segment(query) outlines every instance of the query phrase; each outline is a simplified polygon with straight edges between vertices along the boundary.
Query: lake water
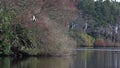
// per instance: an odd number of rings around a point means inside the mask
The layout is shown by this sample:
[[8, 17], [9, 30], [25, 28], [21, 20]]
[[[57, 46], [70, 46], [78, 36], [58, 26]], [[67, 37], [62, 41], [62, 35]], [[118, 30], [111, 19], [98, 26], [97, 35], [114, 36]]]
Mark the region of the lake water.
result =
[[13, 58], [15, 59], [8, 57], [1, 57], [0, 60], [0, 68], [120, 68], [120, 50], [118, 49], [113, 49], [115, 48], [109, 49], [89, 49], [83, 48], [85, 49], [81, 48], [83, 49], [77, 49], [77, 54], [76, 56], [66, 57], [37, 57], [21, 58], [18, 59], [16, 58], [17, 59]]

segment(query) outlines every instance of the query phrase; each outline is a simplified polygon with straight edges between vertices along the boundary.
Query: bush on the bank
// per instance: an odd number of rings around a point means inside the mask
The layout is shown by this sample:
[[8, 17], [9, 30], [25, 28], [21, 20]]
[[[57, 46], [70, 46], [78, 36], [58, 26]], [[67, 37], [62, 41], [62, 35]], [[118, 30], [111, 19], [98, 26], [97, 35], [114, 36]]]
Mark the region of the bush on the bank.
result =
[[81, 32], [70, 31], [70, 35], [77, 41], [77, 46], [79, 47], [84, 46], [82, 47], [86, 46], [84, 47], [90, 47], [94, 45], [95, 39], [89, 35], [85, 33], [81, 33], [83, 32], [79, 33]]
[[10, 4], [8, 3], [12, 1], [9, 1], [7, 4], [5, 0], [1, 0], [0, 2], [2, 2], [4, 3], [1, 3], [0, 8], [1, 8], [0, 15], [0, 54], [4, 54], [7, 55], [11, 54], [11, 49], [10, 49], [12, 45], [11, 44], [11, 39], [13, 36], [12, 32], [13, 34], [12, 28], [11, 21], [12, 23], [15, 17], [15, 12], [13, 11], [11, 12], [10, 8], [7, 8], [11, 6], [9, 6]]
[[[50, 18], [51, 16], [51, 14], [47, 13], [50, 11], [45, 9], [47, 9], [56, 10], [56, 6], [52, 6], [45, 7], [46, 3], [42, 4], [38, 3], [37, 2], [36, 0], [33, 4], [33, 1], [29, 1], [29, 0], [17, 2], [18, 1], [8, 1], [8, 3], [5, 2], [7, 1], [2, 0], [3, 4], [2, 5], [5, 6], [6, 9], [2, 11], [4, 12], [0, 14], [0, 26], [2, 21], [2, 23], [4, 23], [8, 22], [9, 23], [10, 28], [6, 29], [1, 29], [5, 31], [6, 32], [2, 34], [3, 40], [0, 40], [0, 50], [1, 54], [17, 54], [22, 53], [30, 55], [48, 55], [57, 56], [69, 54], [72, 54], [72, 50], [70, 49], [74, 48], [75, 44], [75, 41], [70, 38], [67, 34], [67, 30], [65, 33], [65, 29], [66, 30], [64, 26], [61, 26], [61, 24], [68, 23], [69, 18], [68, 20], [67, 18], [69, 17], [71, 17], [72, 12], [70, 9], [70, 14], [68, 10], [69, 9], [61, 9], [61, 11], [59, 12], [55, 11], [52, 15], [53, 17], [55, 16], [57, 20], [59, 18], [61, 20], [54, 21]], [[31, 19], [33, 15], [35, 15], [37, 20], [36, 22], [33, 22]], [[51, 2], [51, 4], [54, 4], [53, 1], [47, 1], [47, 3]], [[9, 25], [7, 24], [4, 26], [1, 27], [6, 28], [6, 25]], [[50, 20], [46, 19], [47, 17], [52, 20]], [[60, 14], [59, 16], [59, 13], [62, 13], [62, 15]], [[60, 8], [64, 8], [62, 7], [60, 6]], [[44, 16], [44, 17], [41, 16], [45, 15]], [[60, 24], [57, 23], [60, 22]], [[40, 2], [42, 3], [41, 0]], [[10, 8], [13, 7], [12, 9]], [[10, 4], [11, 2], [11, 6]], [[12, 12], [12, 16], [11, 14]], [[67, 17], [66, 19], [66, 15]], [[22, 3], [23, 2], [25, 3]], [[5, 3], [7, 4], [4, 4]], [[52, 7], [54, 8], [51, 8]], [[67, 11], [64, 11], [65, 10]], [[8, 15], [9, 14], [11, 15]], [[3, 16], [5, 17], [2, 17]]]
[[81, 45], [90, 47], [94, 45], [95, 39], [89, 35], [84, 33], [80, 33], [82, 34], [79, 34], [80, 40], [81, 38], [80, 45]]
[[22, 25], [16, 24], [17, 25], [13, 24], [3, 24], [2, 23], [1, 27], [0, 31], [1, 29], [0, 38], [1, 36], [0, 43], [0, 54], [5, 55], [9, 55], [13, 53], [12, 48], [16, 48], [17, 46], [17, 48], [21, 46], [21, 47], [24, 46], [25, 46], [25, 47], [29, 45], [30, 47], [31, 45], [31, 43], [28, 37], [28, 32], [29, 34], [28, 30], [21, 26]]
[[94, 45], [96, 46], [94, 47], [102, 47], [106, 46], [106, 43], [104, 39], [98, 39], [96, 40]]
[[[3, 54], [7, 55], [12, 54], [19, 54], [36, 55], [43, 55], [47, 56], [51, 55], [52, 56], [56, 56], [69, 55], [73, 53], [73, 51], [71, 49], [75, 47], [75, 41], [74, 41], [66, 34], [59, 28], [58, 29], [57, 24], [53, 23], [55, 24], [50, 23], [46, 23], [47, 26], [39, 26], [39, 28], [32, 29], [31, 27], [28, 28], [20, 24], [12, 24], [7, 27], [7, 29], [3, 26], [2, 30], [5, 32], [2, 32], [2, 37], [4, 37], [2, 41], [1, 39], [0, 46], [0, 53]], [[5, 26], [7, 26], [6, 24]], [[40, 28], [42, 29], [39, 29]]]
[[[38, 55], [53, 56], [60, 56], [73, 54], [73, 50], [70, 50], [76, 47], [74, 46], [76, 45], [75, 41], [72, 39], [63, 31], [62, 30], [63, 27], [61, 25], [61, 28], [59, 27], [60, 25], [56, 24], [58, 23], [52, 22], [49, 18], [45, 18], [46, 21], [41, 22], [40, 20], [37, 24], [38, 25], [33, 24], [35, 25], [28, 26], [28, 28], [33, 30], [33, 32], [32, 32], [36, 43], [35, 42], [35, 46], [33, 43], [34, 48], [22, 49], [21, 51], [25, 52], [31, 55]], [[38, 27], [40, 28], [35, 28]], [[32, 29], [33, 28], [35, 29]]]

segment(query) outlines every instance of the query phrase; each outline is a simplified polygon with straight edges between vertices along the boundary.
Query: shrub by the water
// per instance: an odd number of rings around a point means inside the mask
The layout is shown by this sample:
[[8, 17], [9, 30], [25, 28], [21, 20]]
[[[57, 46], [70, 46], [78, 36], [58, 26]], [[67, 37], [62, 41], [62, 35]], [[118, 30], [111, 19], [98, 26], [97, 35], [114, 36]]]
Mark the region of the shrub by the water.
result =
[[77, 47], [82, 47], [80, 46], [86, 47], [90, 47], [94, 46], [95, 39], [91, 36], [85, 33], [80, 32], [82, 33], [75, 31], [70, 31], [70, 36], [72, 36], [77, 42]]
[[[75, 48], [76, 43], [75, 42], [75, 41], [66, 34], [67, 33], [63, 31], [58, 24], [50, 20], [49, 18], [45, 17], [43, 17], [43, 19], [45, 18], [45, 21], [40, 22], [42, 21], [40, 21], [31, 26], [26, 27], [33, 30], [32, 32], [32, 36], [34, 36], [30, 39], [28, 40], [33, 40], [33, 38], [35, 42], [33, 44], [33, 48], [28, 48], [22, 49], [20, 50], [31, 55], [37, 55], [52, 56], [60, 56], [73, 54], [73, 50], [71, 49]], [[39, 27], [40, 28], [35, 28], [35, 27]], [[65, 27], [60, 26], [63, 28]], [[31, 37], [30, 35], [29, 37]], [[32, 29], [33, 28], [35, 29]]]
[[106, 46], [106, 43], [104, 39], [97, 39], [95, 42], [95, 47], [102, 47]]
[[[44, 17], [43, 15], [43, 21], [38, 21], [35, 23], [31, 22], [22, 24], [22, 23], [18, 21], [17, 23], [5, 24], [1, 26], [1, 29], [2, 31], [0, 35], [1, 39], [0, 40], [0, 54], [5, 55], [9, 55], [13, 54], [14, 55], [33, 55], [50, 56], [60, 56], [69, 55], [73, 54], [73, 50], [71, 49], [74, 49], [76, 44], [76, 42], [63, 30], [61, 30], [65, 28], [63, 27], [62, 26], [58, 24], [53, 21], [51, 21], [48, 17]], [[23, 20], [24, 22], [27, 20]], [[29, 24], [28, 25], [28, 26], [25, 25]]]
[[95, 39], [89, 35], [84, 33], [81, 33], [79, 36], [81, 40], [81, 45], [91, 47], [94, 45]]
[[[74, 9], [76, 9], [72, 2], [68, 0], [66, 1], [62, 0], [58, 1], [50, 0], [52, 1], [46, 0], [46, 1], [38, 0], [33, 2], [32, 0], [18, 1], [8, 1], [8, 3], [6, 3], [7, 2], [3, 0], [1, 1], [5, 3], [0, 3], [3, 5], [0, 7], [5, 6], [6, 9], [3, 9], [2, 13], [0, 13], [0, 25], [1, 27], [1, 23], [6, 23], [8, 22], [9, 24], [2, 25], [3, 28], [0, 27], [0, 32], [1, 30], [3, 31], [0, 35], [3, 39], [0, 38], [0, 53], [10, 55], [8, 54], [13, 54], [22, 55], [20, 54], [29, 55], [42, 55], [49, 56], [47, 55], [56, 56], [68, 55], [73, 54], [73, 53], [72, 49], [74, 48], [76, 44], [74, 40], [67, 34], [67, 30], [65, 26], [67, 25], [72, 17], [70, 16], [74, 15]], [[36, 18], [36, 21], [34, 22], [33, 23], [32, 18], [33, 14]], [[67, 2], [72, 5], [64, 5], [68, 3]], [[58, 7], [58, 4], [63, 4], [62, 6], [60, 5]], [[6, 26], [9, 25], [8, 27]], [[37, 2], [39, 1], [39, 3]], [[51, 13], [52, 11], [52, 15]], [[8, 15], [9, 14], [11, 15]], [[53, 19], [54, 18], [56, 19]], [[4, 28], [6, 29], [3, 29]]]

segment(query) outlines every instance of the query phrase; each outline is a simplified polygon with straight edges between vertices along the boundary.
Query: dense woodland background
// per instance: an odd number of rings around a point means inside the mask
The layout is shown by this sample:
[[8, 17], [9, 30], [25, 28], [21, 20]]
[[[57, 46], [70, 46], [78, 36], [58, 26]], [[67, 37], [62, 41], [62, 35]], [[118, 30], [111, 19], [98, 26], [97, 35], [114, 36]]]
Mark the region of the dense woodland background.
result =
[[[57, 56], [73, 54], [73, 51], [70, 50], [73, 49], [77, 46], [78, 47], [90, 47], [119, 46], [120, 42], [120, 14], [120, 3], [115, 1], [105, 0], [106, 1], [100, 0], [95, 1], [93, 0], [58, 0], [49, 0], [51, 1], [45, 0], [0, 0], [0, 54], [3, 55], [32, 55]], [[32, 22], [32, 16], [36, 16], [36, 22]]]

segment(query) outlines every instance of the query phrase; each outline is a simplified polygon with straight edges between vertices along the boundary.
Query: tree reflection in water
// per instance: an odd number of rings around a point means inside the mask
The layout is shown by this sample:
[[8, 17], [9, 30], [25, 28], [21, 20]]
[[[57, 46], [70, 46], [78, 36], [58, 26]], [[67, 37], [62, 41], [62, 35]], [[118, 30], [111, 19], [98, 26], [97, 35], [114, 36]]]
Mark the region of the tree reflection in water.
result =
[[75, 61], [74, 62], [74, 68], [120, 68], [120, 51], [96, 51], [85, 50], [81, 51], [78, 51], [78, 56], [77, 56]]
[[0, 68], [10, 68], [10, 58], [6, 57], [6, 58], [1, 57], [0, 60]]
[[25, 59], [21, 59], [19, 60], [17, 59], [15, 60], [16, 59], [12, 60], [11, 58], [3, 58], [5, 59], [0, 58], [0, 68], [71, 68], [72, 66], [71, 67], [72, 63], [73, 65], [72, 60], [73, 62], [72, 57], [52, 57], [46, 58], [48, 57], [43, 58], [39, 57], [41, 58], [31, 57], [29, 58]]
[[78, 51], [77, 55], [73, 57], [43, 57], [45, 58], [41, 57], [33, 57], [21, 59], [15, 59], [7, 57], [0, 57], [0, 68], [120, 68], [120, 51], [98, 51], [84, 50], [80, 50], [82, 51]]

